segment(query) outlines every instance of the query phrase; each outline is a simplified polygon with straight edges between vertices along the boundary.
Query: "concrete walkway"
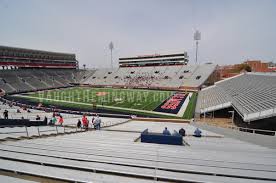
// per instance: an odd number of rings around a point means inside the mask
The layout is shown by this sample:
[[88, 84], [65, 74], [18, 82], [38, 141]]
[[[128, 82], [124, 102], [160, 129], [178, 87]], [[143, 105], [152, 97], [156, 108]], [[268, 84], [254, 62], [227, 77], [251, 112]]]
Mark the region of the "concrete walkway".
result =
[[192, 125], [200, 128], [205, 130], [220, 134], [225, 135], [223, 136], [228, 137], [254, 144], [262, 146], [273, 149], [276, 149], [276, 136], [271, 136], [265, 135], [255, 134], [244, 132], [239, 131], [225, 128], [212, 126], [210, 125], [199, 123], [189, 123]]

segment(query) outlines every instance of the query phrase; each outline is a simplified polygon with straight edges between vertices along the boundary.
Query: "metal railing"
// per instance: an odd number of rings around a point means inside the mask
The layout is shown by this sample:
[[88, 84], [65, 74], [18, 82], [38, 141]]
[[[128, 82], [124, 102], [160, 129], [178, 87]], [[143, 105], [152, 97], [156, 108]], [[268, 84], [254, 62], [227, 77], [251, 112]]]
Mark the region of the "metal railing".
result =
[[194, 122], [196, 123], [203, 124], [211, 126], [213, 126], [217, 127], [230, 129], [238, 131], [250, 133], [257, 134], [265, 135], [276, 136], [276, 131], [270, 130], [257, 129], [244, 127], [240, 127], [232, 125], [228, 125], [222, 126], [215, 124], [209, 123], [203, 122], [205, 123]]
[[[130, 121], [128, 120], [126, 121], [117, 122], [115, 121], [109, 121], [101, 122], [100, 127], [101, 128], [110, 127], [112, 126], [121, 124]], [[81, 127], [79, 128], [76, 127], [76, 129], [86, 130], [86, 131], [89, 130], [95, 129], [95, 127], [93, 123], [89, 124], [89, 125], [88, 129], [81, 125]], [[70, 127], [74, 127], [76, 126], [72, 126]]]
[[276, 135], [276, 131], [269, 130], [257, 129], [252, 128], [240, 127], [235, 126], [231, 125], [226, 125], [226, 127], [230, 129], [239, 131], [252, 133], [255, 134], [259, 134], [270, 135], [274, 136]]
[[[53, 126], [35, 126], [31, 127], [23, 126], [10, 126], [6, 125], [8, 126], [2, 126], [2, 128], [7, 128], [5, 127], [13, 128], [13, 129], [17, 127], [21, 127], [14, 130], [15, 131], [0, 132], [1, 135], [5, 135], [14, 134], [14, 135], [19, 134], [24, 134], [26, 135], [16, 136], [17, 137], [22, 137], [39, 136], [39, 137], [43, 135], [63, 134], [67, 133], [66, 132], [66, 128], [72, 129], [67, 132], [72, 132], [74, 131], [72, 127], [62, 126], [55, 125]], [[32, 130], [31, 133], [29, 128], [36, 128], [37, 132], [38, 133], [34, 133], [35, 131], [36, 130]], [[78, 130], [76, 127], [76, 131], [84, 131], [81, 129]], [[42, 129], [46, 127], [49, 127], [46, 129]], [[48, 133], [49, 132], [54, 132], [52, 133]], [[13, 137], [15, 136], [10, 136]], [[59, 129], [60, 127], [60, 131]], [[45, 133], [46, 131], [47, 133]], [[7, 137], [9, 137], [8, 135]]]

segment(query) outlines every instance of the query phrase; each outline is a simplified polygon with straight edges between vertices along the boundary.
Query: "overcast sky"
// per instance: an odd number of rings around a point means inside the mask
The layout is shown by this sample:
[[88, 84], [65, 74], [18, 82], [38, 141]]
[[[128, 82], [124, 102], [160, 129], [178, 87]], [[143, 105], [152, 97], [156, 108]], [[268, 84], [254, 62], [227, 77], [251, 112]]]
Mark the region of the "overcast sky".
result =
[[0, 0], [0, 45], [12, 46], [55, 51], [76, 53], [81, 65], [85, 63], [89, 67], [110, 67], [110, 52], [107, 46], [112, 39], [114, 45], [114, 60], [117, 64], [119, 57], [149, 54], [175, 53], [187, 51], [190, 58], [190, 63], [194, 63], [195, 57], [195, 44], [193, 40], [193, 34], [196, 29], [201, 30], [202, 38], [199, 45], [199, 59], [201, 63], [208, 62], [219, 64], [227, 64], [238, 63], [247, 59], [259, 59], [276, 62], [276, 0], [160, 0]]

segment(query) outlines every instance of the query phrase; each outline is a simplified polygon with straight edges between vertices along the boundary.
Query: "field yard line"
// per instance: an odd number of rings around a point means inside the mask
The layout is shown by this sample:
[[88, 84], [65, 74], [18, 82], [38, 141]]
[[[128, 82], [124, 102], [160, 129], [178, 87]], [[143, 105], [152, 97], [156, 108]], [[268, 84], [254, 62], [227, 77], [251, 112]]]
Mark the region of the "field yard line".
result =
[[[155, 109], [166, 100], [169, 98], [171, 98], [172, 95], [176, 93], [174, 92], [172, 92], [169, 96], [162, 101], [161, 102], [161, 103], [154, 107], [155, 108], [151, 110], [154, 110]], [[153, 102], [154, 104], [154, 101], [146, 105], [141, 109], [143, 109], [148, 106], [152, 104]], [[156, 112], [155, 110], [154, 112]], [[166, 114], [168, 114], [167, 112]], [[162, 114], [163, 114], [163, 113], [162, 112]]]
[[[174, 114], [160, 113], [162, 112], [148, 111], [136, 109], [127, 108], [117, 107], [101, 105], [95, 105], [98, 107], [102, 107], [112, 109], [118, 109], [127, 111], [142, 112], [146, 113], [157, 114], [171, 116], [178, 116]], [[93, 106], [93, 104], [84, 103], [80, 102], [69, 101], [63, 100], [50, 99], [37, 97], [29, 96], [20, 95], [16, 94], [18, 95], [13, 95], [16, 96], [24, 98], [31, 98], [41, 100], [45, 100], [58, 102], [67, 103], [78, 104], [90, 106]]]
[[[143, 105], [145, 106], [141, 109], [146, 109], [144, 108], [150, 105], [156, 101], [154, 101], [150, 103], [148, 103], [147, 105]], [[156, 105], [154, 109], [151, 109], [153, 110], [157, 107]], [[153, 112], [155, 112], [154, 110]], [[166, 99], [165, 98], [165, 100], [166, 100]], [[163, 101], [162, 100], [162, 102], [163, 102]], [[163, 114], [163, 113], [162, 112], [162, 114]]]

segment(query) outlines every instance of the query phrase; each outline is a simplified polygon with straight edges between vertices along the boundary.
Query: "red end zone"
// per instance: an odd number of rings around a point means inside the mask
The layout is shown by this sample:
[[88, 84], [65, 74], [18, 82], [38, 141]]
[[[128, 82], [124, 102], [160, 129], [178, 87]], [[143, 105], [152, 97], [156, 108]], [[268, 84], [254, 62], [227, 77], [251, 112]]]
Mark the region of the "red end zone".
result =
[[167, 99], [155, 109], [154, 110], [154, 111], [159, 112], [175, 114], [177, 114], [185, 101], [188, 95], [187, 93], [176, 93], [171, 96], [171, 97]]

